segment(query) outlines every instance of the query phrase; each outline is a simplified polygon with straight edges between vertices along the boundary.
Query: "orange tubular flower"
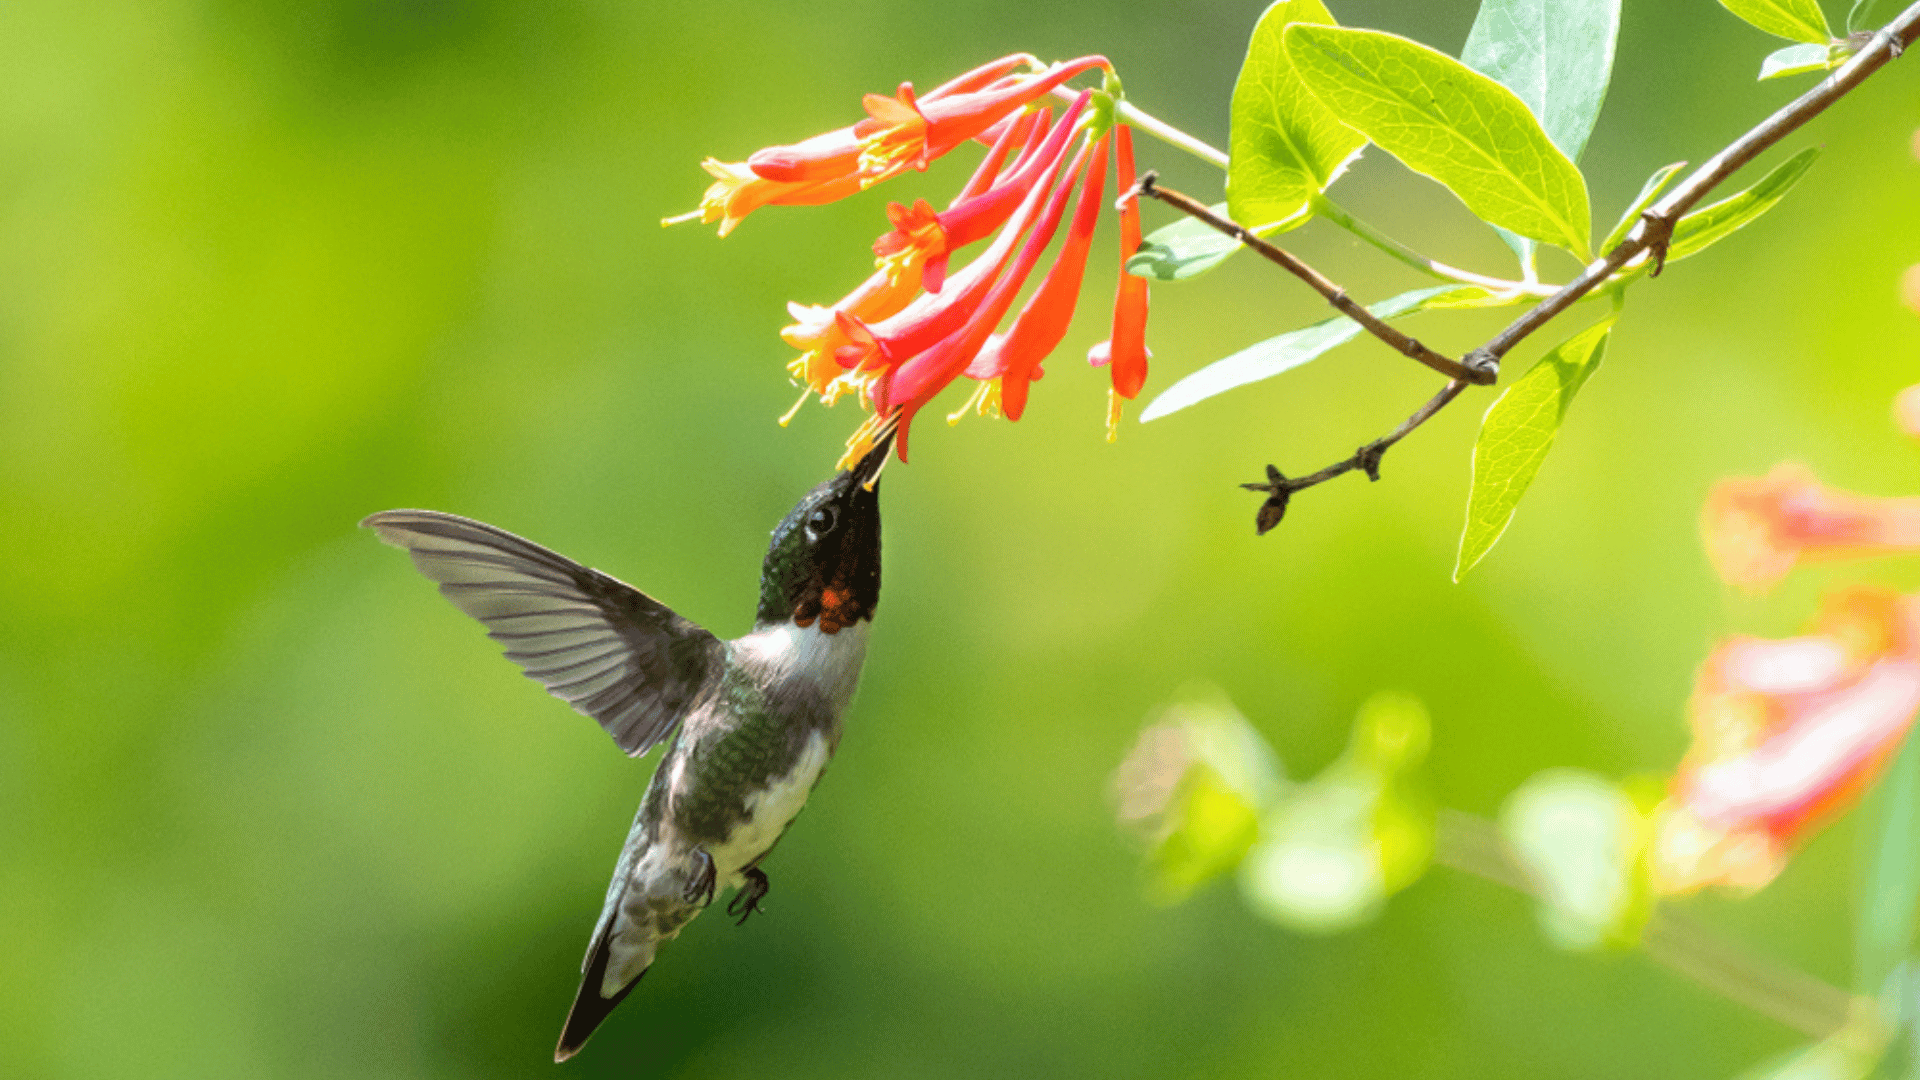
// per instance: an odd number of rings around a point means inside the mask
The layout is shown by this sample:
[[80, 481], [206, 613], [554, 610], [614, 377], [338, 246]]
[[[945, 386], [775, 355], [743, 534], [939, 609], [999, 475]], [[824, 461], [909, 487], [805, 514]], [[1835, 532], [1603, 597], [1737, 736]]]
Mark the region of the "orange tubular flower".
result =
[[1703, 666], [1690, 709], [1695, 742], [1658, 817], [1652, 855], [1655, 888], [1662, 893], [1684, 892], [1712, 883], [1750, 891], [1765, 885], [1782, 869], [1792, 848], [1864, 789], [1907, 732], [1920, 705], [1920, 602], [1881, 590], [1855, 589], [1830, 597], [1812, 635], [1777, 641], [1738, 637], [1722, 644]]
[[1800, 559], [1828, 559], [1920, 550], [1920, 498], [1876, 499], [1824, 487], [1805, 468], [1782, 464], [1763, 479], [1740, 478], [1723, 481], [1710, 493], [1701, 524], [1708, 554], [1724, 580], [1759, 592], [1779, 581]]
[[953, 277], [942, 292], [922, 294], [897, 315], [870, 325], [845, 315], [838, 320], [852, 344], [837, 352], [842, 366], [858, 370], [889, 370], [929, 348], [961, 327], [978, 307], [1012, 255], [1016, 244], [1032, 220], [1041, 198], [1057, 174], [1076, 121], [1090, 95], [1082, 94], [1035, 152], [1035, 158], [1050, 163], [1044, 174], [1034, 180], [1021, 204], [989, 248]]
[[[887, 213], [895, 228], [875, 241], [874, 250], [882, 265], [903, 261], [916, 261], [923, 269], [923, 287], [933, 294], [942, 290], [950, 253], [986, 237], [1007, 220], [1046, 161], [1037, 153], [1027, 153], [1003, 181], [971, 195], [965, 189], [947, 210], [936, 214], [925, 200], [917, 200], [912, 208], [890, 202]], [[1030, 134], [1046, 135], [1050, 110], [1023, 116], [1020, 122], [1006, 128], [981, 170], [996, 164], [995, 155], [1005, 156], [1005, 144], [1025, 139]]]
[[841, 328], [841, 315], [860, 321], [880, 321], [900, 312], [918, 295], [921, 285], [918, 266], [881, 269], [832, 307], [789, 303], [789, 313], [795, 322], [781, 330], [781, 337], [792, 347], [802, 351], [802, 355], [789, 363], [789, 372], [806, 386], [808, 393], [818, 393], [830, 401], [839, 394], [832, 386], [847, 373], [836, 357], [838, 350], [853, 344]]
[[1054, 186], [1058, 166], [1050, 170], [1044, 183], [1034, 186], [1030, 200], [1052, 189], [1024, 247], [1010, 269], [995, 282], [989, 294], [960, 329], [922, 354], [907, 361], [879, 382], [875, 396], [879, 409], [899, 412], [898, 438], [901, 460], [906, 460], [905, 444], [913, 415], [965, 371], [1005, 315], [1034, 266], [1054, 236], [1068, 197], [1086, 170], [1089, 149], [1083, 146], [1067, 169], [1067, 180]]
[[764, 205], [815, 205], [836, 201], [860, 190], [857, 178], [848, 178], [795, 182], [773, 182], [756, 176], [745, 163], [730, 163], [708, 158], [701, 165], [716, 181], [705, 192], [698, 210], [662, 220], [664, 226], [697, 219], [704, 223], [720, 222], [719, 235], [725, 237], [752, 211]]
[[[886, 128], [884, 122], [870, 118], [849, 127], [815, 136], [796, 144], [764, 148], [749, 157], [748, 164], [756, 175], [772, 181], [799, 182], [856, 174], [870, 137]], [[929, 103], [950, 96], [975, 94], [1022, 66], [1040, 66], [1029, 54], [1014, 54], [986, 64], [941, 85], [918, 100]], [[902, 83], [897, 93], [910, 101], [914, 95], [910, 83]], [[860, 186], [870, 186], [878, 177], [866, 178]]]
[[[1094, 366], [1108, 365], [1112, 387], [1109, 400], [1108, 439], [1115, 439], [1123, 401], [1135, 398], [1144, 384], [1150, 354], [1143, 339], [1148, 310], [1148, 281], [1125, 272], [1125, 264], [1139, 249], [1142, 239], [1137, 198], [1128, 198], [1121, 212], [1121, 267], [1110, 339], [1092, 347], [1087, 358]], [[1119, 190], [1130, 192], [1136, 182], [1129, 127], [1120, 124], [1116, 129]]]
[[979, 136], [1012, 112], [1052, 90], [1074, 76], [1091, 69], [1109, 66], [1104, 57], [1093, 56], [1055, 65], [1040, 75], [1005, 78], [979, 91], [916, 99], [909, 84], [903, 84], [895, 98], [868, 94], [863, 102], [876, 126], [861, 129], [865, 140], [860, 159], [860, 172], [869, 186], [909, 168], [924, 170], [928, 164], [961, 143]]
[[1102, 202], [1109, 136], [1103, 135], [1093, 148], [1080, 197], [1064, 246], [1044, 281], [1024, 305], [1008, 332], [991, 337], [966, 374], [977, 379], [1000, 378], [1000, 406], [1009, 421], [1017, 421], [1023, 414], [1031, 381], [1041, 376], [1040, 363], [1065, 337], [1077, 302], [1092, 239]]

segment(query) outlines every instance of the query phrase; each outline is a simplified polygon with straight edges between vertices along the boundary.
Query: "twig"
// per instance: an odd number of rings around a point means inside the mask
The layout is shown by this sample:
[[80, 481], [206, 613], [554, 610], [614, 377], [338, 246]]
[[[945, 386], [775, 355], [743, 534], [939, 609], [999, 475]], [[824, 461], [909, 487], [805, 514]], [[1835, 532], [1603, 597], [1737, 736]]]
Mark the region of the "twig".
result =
[[1625, 239], [1552, 296], [1519, 317], [1486, 344], [1469, 353], [1465, 361], [1497, 364], [1514, 346], [1598, 286], [1642, 252], [1651, 251], [1657, 276], [1664, 263], [1666, 249], [1677, 221], [1730, 175], [1830, 106], [1920, 38], [1920, 3], [1913, 4], [1875, 34], [1864, 48], [1819, 85], [1776, 112], [1698, 168], [1678, 187], [1645, 211]]
[[[1462, 269], [1428, 258], [1406, 245], [1383, 234], [1350, 214], [1330, 197], [1321, 192], [1314, 197], [1314, 214], [1340, 227], [1421, 273], [1440, 279], [1481, 286], [1495, 292], [1540, 296], [1550, 296], [1558, 287], [1494, 277]], [[1116, 104], [1116, 118], [1223, 171], [1230, 167], [1227, 153], [1143, 111], [1123, 97]], [[1051, 93], [1062, 101], [1072, 102], [1077, 92], [1067, 87], [1058, 87]]]
[[[1663, 266], [1667, 247], [1678, 220], [1734, 172], [1826, 109], [1920, 39], [1920, 3], [1915, 3], [1872, 36], [1864, 48], [1816, 87], [1779, 110], [1702, 165], [1674, 190], [1645, 211], [1623, 241], [1551, 296], [1518, 317], [1491, 340], [1466, 354], [1460, 364], [1473, 372], [1491, 371], [1497, 376], [1499, 364], [1513, 347], [1573, 305], [1642, 253], [1651, 252], [1656, 276]], [[1377, 480], [1379, 454], [1453, 400], [1465, 387], [1457, 382], [1444, 389], [1390, 435], [1363, 447], [1354, 456], [1298, 480], [1289, 480], [1269, 464], [1267, 484], [1241, 484], [1243, 488], [1271, 493], [1256, 515], [1256, 529], [1263, 534], [1280, 521], [1291, 493], [1361, 467]]]
[[1855, 1007], [1855, 998], [1843, 990], [1802, 971], [1747, 952], [1712, 933], [1691, 918], [1666, 909], [1658, 909], [1643, 930], [1641, 944], [1651, 958], [1711, 990], [1817, 1039], [1832, 1035], [1846, 1025]]
[[1384, 253], [1416, 270], [1436, 278], [1480, 286], [1496, 293], [1512, 294], [1546, 297], [1557, 291], [1560, 286], [1491, 277], [1434, 260], [1384, 234], [1352, 215], [1325, 193], [1314, 195], [1313, 210], [1315, 216], [1340, 226]]
[[1242, 226], [1213, 212], [1208, 206], [1180, 192], [1157, 185], [1157, 173], [1150, 170], [1140, 177], [1133, 190], [1122, 194], [1121, 201], [1141, 195], [1158, 199], [1236, 240], [1295, 275], [1321, 295], [1330, 305], [1362, 326], [1367, 331], [1406, 356], [1456, 380], [1481, 385], [1491, 384], [1497, 377], [1497, 365], [1479, 370], [1441, 355], [1389, 325], [1350, 298], [1346, 291], [1287, 251], [1259, 237]]
[[1242, 483], [1244, 489], [1268, 492], [1269, 496], [1256, 514], [1257, 533], [1262, 535], [1281, 522], [1292, 493], [1319, 484], [1355, 469], [1363, 470], [1371, 481], [1378, 481], [1380, 462], [1385, 451], [1425, 422], [1463, 392], [1469, 384], [1457, 378], [1444, 387], [1390, 433], [1361, 447], [1351, 456], [1303, 477], [1289, 479], [1270, 463], [1267, 467], [1267, 483]]
[[[1687, 916], [1663, 908], [1656, 909], [1641, 933], [1640, 944], [1651, 959], [1734, 1001], [1817, 1039], [1830, 1036], [1846, 1025], [1857, 1003], [1854, 996], [1801, 970], [1749, 953]], [[1540, 899], [1542, 891], [1523, 866], [1516, 861], [1493, 823], [1472, 813], [1442, 809], [1436, 820], [1434, 862]]]

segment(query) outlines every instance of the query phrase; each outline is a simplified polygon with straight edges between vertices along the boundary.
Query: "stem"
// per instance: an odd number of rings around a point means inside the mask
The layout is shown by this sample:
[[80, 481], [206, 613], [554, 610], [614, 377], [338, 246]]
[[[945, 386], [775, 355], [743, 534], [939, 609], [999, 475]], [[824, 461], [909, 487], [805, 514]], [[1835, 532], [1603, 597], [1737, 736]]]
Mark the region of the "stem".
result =
[[1920, 36], [1920, 3], [1913, 4], [1871, 37], [1869, 44], [1821, 83], [1763, 121], [1690, 174], [1686, 181], [1641, 214], [1641, 218], [1620, 244], [1585, 269], [1579, 277], [1522, 315], [1492, 340], [1469, 355], [1497, 363], [1511, 349], [1642, 253], [1651, 251], [1658, 274], [1676, 222], [1731, 174], [1816, 116], [1914, 43]]
[[1547, 297], [1558, 291], [1556, 286], [1490, 277], [1433, 260], [1400, 242], [1379, 232], [1369, 225], [1349, 213], [1329, 196], [1319, 192], [1314, 198], [1314, 210], [1317, 215], [1350, 232], [1395, 259], [1423, 273], [1434, 277], [1482, 286], [1496, 292]]
[[1267, 465], [1267, 483], [1245, 483], [1240, 486], [1248, 490], [1269, 492], [1269, 497], [1255, 515], [1257, 534], [1265, 534], [1282, 520], [1292, 494], [1357, 469], [1365, 471], [1371, 481], [1378, 481], [1380, 462], [1386, 450], [1415, 430], [1462, 393], [1469, 384], [1458, 379], [1451, 381], [1390, 433], [1361, 447], [1352, 455], [1305, 477], [1288, 479], [1272, 464]]
[[1123, 98], [1117, 103], [1116, 116], [1122, 121], [1224, 171], [1228, 165], [1229, 159], [1226, 153], [1148, 114]]
[[[1600, 286], [1608, 285], [1613, 274], [1644, 253], [1651, 252], [1658, 274], [1676, 222], [1731, 174], [1813, 118], [1920, 39], [1920, 3], [1914, 3], [1872, 36], [1865, 47], [1823, 82], [1765, 120], [1717, 154], [1646, 211], [1619, 244], [1572, 281], [1524, 313], [1484, 345], [1463, 356], [1462, 365], [1472, 370], [1495, 369], [1512, 348]], [[1267, 484], [1241, 484], [1243, 488], [1271, 493], [1256, 515], [1256, 527], [1262, 534], [1280, 520], [1291, 492], [1362, 467], [1376, 480], [1379, 452], [1457, 397], [1465, 385], [1455, 383], [1445, 389], [1391, 435], [1361, 448], [1355, 455], [1297, 481], [1288, 480], [1270, 464]], [[1391, 252], [1390, 239], [1369, 240]], [[1430, 271], [1449, 275], [1435, 263]], [[1625, 282], [1612, 279], [1613, 292]]]
[[[1482, 286], [1496, 292], [1540, 296], [1551, 296], [1557, 287], [1485, 276], [1433, 260], [1379, 232], [1346, 211], [1323, 193], [1315, 193], [1314, 212], [1352, 233], [1414, 269], [1434, 277]], [[1116, 103], [1116, 116], [1121, 120], [1224, 171], [1229, 165], [1230, 155], [1143, 111], [1124, 98]], [[1069, 102], [1075, 94], [1063, 87], [1054, 89], [1053, 95]]]
[[[1740, 1004], [1818, 1039], [1830, 1036], [1846, 1025], [1857, 1003], [1854, 996], [1796, 968], [1745, 952], [1689, 917], [1658, 908], [1644, 928], [1640, 943], [1651, 959]], [[1461, 811], [1441, 810], [1436, 820], [1434, 862], [1541, 899], [1541, 890], [1508, 849], [1493, 822]]]
[[1475, 371], [1430, 349], [1385, 322], [1351, 299], [1345, 290], [1285, 250], [1259, 237], [1240, 225], [1215, 213], [1208, 207], [1187, 195], [1157, 185], [1157, 173], [1150, 170], [1140, 177], [1133, 190], [1123, 193], [1120, 202], [1142, 195], [1160, 200], [1245, 245], [1299, 278], [1337, 309], [1379, 339], [1403, 354], [1456, 380], [1483, 384], [1492, 382], [1494, 373]]

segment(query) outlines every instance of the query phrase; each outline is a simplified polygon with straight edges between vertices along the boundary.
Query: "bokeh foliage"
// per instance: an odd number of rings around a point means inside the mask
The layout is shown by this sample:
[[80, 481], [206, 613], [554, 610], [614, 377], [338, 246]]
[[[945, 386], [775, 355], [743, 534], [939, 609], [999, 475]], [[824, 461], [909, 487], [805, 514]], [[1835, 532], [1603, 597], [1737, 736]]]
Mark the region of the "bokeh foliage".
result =
[[[601, 888], [646, 773], [516, 673], [392, 553], [351, 527], [366, 511], [415, 504], [482, 516], [622, 576], [724, 634], [745, 628], [766, 529], [827, 469], [855, 415], [814, 410], [782, 432], [781, 304], [834, 297], [861, 277], [885, 193], [808, 213], [765, 212], [724, 242], [654, 224], [698, 198], [702, 155], [734, 156], [844, 121], [860, 92], [940, 79], [994, 54], [1111, 55], [1140, 104], [1224, 146], [1232, 83], [1260, 4], [1110, 4], [1053, 11], [1015, 3], [740, 5], [165, 1], [72, 6], [35, 0], [0, 12], [0, 455], [0, 945], [0, 1074], [39, 1077], [516, 1076], [544, 1070]], [[1691, 669], [1719, 633], [1791, 633], [1831, 573], [1804, 573], [1762, 602], [1715, 585], [1692, 531], [1710, 482], [1798, 458], [1850, 490], [1907, 493], [1918, 451], [1891, 432], [1885, 403], [1920, 370], [1920, 324], [1896, 304], [1895, 278], [1920, 257], [1920, 95], [1902, 63], [1806, 129], [1823, 160], [1765, 222], [1643, 287], [1494, 559], [1450, 585], [1477, 408], [1443, 417], [1393, 454], [1381, 484], [1332, 484], [1258, 541], [1238, 481], [1334, 459], [1393, 423], [1432, 388], [1433, 375], [1366, 343], [1104, 443], [1098, 379], [1071, 358], [1104, 331], [1085, 316], [1020, 425], [928, 426], [887, 481], [888, 584], [865, 686], [831, 777], [771, 863], [770, 916], [743, 929], [697, 921], [575, 1066], [581, 1075], [1288, 1075], [1560, 1076], [1729, 1075], [1799, 1038], [1627, 955], [1605, 963], [1544, 947], [1527, 901], [1473, 881], [1430, 874], [1355, 935], [1291, 937], [1217, 889], [1170, 910], [1142, 902], [1136, 850], [1112, 828], [1105, 781], [1145, 716], [1191, 677], [1223, 686], [1301, 776], [1340, 756], [1356, 708], [1382, 686], [1415, 693], [1433, 717], [1426, 777], [1441, 802], [1489, 814], [1528, 775], [1557, 764], [1618, 776], [1676, 760]], [[1799, 88], [1752, 78], [1771, 42], [1708, 3], [1627, 4], [1610, 103], [1582, 158], [1597, 207], [1622, 207], [1655, 168], [1712, 151]], [[1318, 300], [1248, 259], [1155, 301], [1153, 394], [1202, 362], [1322, 317]], [[1843, 822], [1754, 901], [1696, 906], [1760, 948], [1845, 983], [1856, 832]], [[1506, 250], [1437, 188], [1415, 200], [1398, 166], [1370, 151], [1340, 189], [1372, 222], [1460, 265], [1506, 266]], [[1458, 52], [1475, 4], [1339, 3], [1334, 15]], [[1369, 297], [1425, 283], [1317, 224], [1288, 243]], [[1162, 149], [1141, 156], [1196, 192], [1218, 178]], [[1438, 346], [1457, 353], [1497, 327], [1504, 313], [1465, 316]], [[1911, 590], [1920, 570], [1886, 564], [1868, 573]]]

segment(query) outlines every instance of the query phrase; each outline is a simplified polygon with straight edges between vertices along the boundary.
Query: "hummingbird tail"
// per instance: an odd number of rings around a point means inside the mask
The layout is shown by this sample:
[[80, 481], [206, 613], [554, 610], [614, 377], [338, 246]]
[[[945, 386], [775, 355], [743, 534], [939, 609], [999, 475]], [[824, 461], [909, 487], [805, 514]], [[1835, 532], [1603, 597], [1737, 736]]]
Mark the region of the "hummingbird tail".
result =
[[591, 954], [578, 993], [566, 1020], [555, 1054], [555, 1063], [564, 1062], [576, 1054], [605, 1019], [637, 985], [646, 972], [645, 968], [623, 987], [610, 997], [603, 996], [603, 983], [609, 962], [614, 936], [609, 929], [601, 933]]

